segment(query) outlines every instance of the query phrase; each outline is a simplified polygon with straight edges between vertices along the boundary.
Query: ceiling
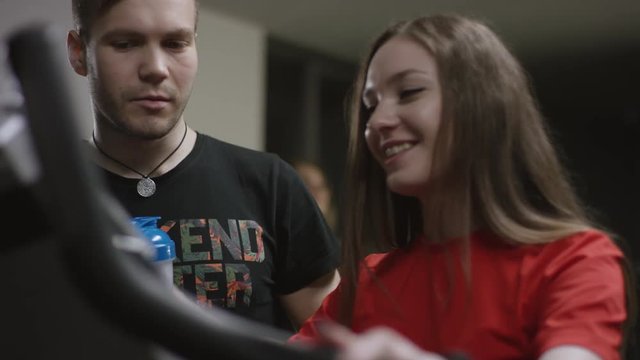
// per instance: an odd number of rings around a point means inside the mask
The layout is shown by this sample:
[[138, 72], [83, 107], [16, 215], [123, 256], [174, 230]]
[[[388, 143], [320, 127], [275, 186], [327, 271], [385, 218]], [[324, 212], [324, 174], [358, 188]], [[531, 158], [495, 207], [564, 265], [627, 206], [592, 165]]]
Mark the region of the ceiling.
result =
[[608, 46], [612, 44], [627, 46], [640, 46], [640, 0], [406, 0], [200, 0], [202, 5], [224, 14], [256, 25], [266, 30], [272, 36], [344, 60], [357, 61], [371, 38], [392, 21], [418, 15], [445, 12], [455, 12], [480, 18], [488, 22], [519, 55], [532, 55], [566, 49]]

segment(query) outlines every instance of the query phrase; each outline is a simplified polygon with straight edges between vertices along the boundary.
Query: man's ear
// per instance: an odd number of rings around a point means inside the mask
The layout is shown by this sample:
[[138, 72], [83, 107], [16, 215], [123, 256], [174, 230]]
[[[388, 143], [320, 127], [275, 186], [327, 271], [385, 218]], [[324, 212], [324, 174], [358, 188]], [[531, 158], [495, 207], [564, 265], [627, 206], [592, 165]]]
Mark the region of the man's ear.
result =
[[79, 34], [76, 30], [70, 30], [67, 37], [67, 42], [68, 58], [71, 66], [77, 74], [83, 76], [87, 76], [86, 51], [86, 47], [84, 42], [81, 38]]

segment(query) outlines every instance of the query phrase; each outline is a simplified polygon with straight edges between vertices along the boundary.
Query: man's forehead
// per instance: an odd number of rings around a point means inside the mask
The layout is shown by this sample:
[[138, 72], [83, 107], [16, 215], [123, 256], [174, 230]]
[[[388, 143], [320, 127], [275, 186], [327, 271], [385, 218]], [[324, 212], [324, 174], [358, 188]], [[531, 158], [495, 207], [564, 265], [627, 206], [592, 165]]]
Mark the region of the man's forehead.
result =
[[195, 31], [197, 13], [194, 0], [122, 0], [112, 6], [103, 14], [96, 19], [92, 30], [97, 30], [101, 32], [124, 31], [137, 32], [142, 34], [155, 32], [162, 33], [174, 32]]

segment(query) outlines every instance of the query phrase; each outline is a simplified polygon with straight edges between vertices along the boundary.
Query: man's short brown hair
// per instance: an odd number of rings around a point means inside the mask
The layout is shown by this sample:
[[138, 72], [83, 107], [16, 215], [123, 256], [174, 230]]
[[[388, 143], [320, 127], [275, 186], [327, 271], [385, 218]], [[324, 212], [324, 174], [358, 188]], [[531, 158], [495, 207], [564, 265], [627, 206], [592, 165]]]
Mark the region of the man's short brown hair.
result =
[[[104, 14], [115, 5], [122, 0], [72, 0], [72, 11], [74, 24], [75, 28], [83, 39], [84, 41], [88, 40], [90, 36], [89, 32], [95, 20]], [[196, 23], [197, 25], [199, 2], [198, 0], [194, 0], [196, 8]]]
[[96, 19], [105, 13], [116, 4], [122, 0], [72, 0], [72, 7], [73, 19], [75, 28], [84, 40], [89, 39], [89, 31]]

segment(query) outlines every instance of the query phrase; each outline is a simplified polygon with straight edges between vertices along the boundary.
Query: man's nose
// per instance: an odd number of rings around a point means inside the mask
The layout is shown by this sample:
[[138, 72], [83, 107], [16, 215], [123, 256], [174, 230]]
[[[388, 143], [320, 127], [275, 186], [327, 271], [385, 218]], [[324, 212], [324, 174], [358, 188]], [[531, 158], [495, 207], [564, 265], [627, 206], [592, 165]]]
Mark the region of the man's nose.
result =
[[144, 58], [139, 70], [139, 76], [143, 81], [153, 83], [155, 84], [160, 83], [168, 77], [169, 73], [168, 60], [165, 53], [158, 47], [148, 46], [144, 54]]

